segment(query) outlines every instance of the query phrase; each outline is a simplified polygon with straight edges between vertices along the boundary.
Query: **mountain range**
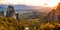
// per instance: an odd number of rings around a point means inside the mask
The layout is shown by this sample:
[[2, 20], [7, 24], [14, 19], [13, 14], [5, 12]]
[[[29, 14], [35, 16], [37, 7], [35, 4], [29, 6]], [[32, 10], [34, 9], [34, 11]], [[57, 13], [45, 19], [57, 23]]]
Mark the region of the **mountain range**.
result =
[[[21, 11], [32, 10], [42, 12], [48, 12], [53, 8], [48, 7], [38, 6], [30, 6], [24, 5], [20, 4], [22, 5], [11, 5], [14, 6], [15, 11], [18, 12], [16, 11]], [[0, 11], [3, 11], [1, 10], [6, 11], [8, 6], [9, 5], [4, 4], [0, 4]]]

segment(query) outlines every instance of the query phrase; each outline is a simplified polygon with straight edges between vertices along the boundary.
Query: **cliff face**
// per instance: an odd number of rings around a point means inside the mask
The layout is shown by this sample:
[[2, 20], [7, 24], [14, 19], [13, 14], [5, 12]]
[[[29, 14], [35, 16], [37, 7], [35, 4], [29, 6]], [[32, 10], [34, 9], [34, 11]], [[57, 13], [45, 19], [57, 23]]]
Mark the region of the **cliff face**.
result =
[[55, 11], [56, 17], [56, 19], [60, 21], [60, 3], [59, 3]]
[[52, 22], [53, 21], [60, 21], [60, 3], [59, 3], [56, 9], [55, 9], [48, 13], [47, 18], [48, 20]]
[[60, 4], [59, 2], [57, 7], [56, 10], [60, 10]]
[[9, 5], [7, 9], [6, 16], [6, 17], [10, 17], [15, 18], [15, 12], [14, 7]]

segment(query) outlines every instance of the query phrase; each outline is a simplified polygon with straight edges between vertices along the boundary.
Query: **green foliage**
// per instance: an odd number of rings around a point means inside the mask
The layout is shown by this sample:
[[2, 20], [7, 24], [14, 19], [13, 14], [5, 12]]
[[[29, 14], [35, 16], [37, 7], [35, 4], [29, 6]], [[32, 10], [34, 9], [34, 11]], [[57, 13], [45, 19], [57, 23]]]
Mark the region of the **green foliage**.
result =
[[0, 17], [0, 30], [20, 30], [21, 29], [22, 30], [23, 29], [21, 24], [20, 26], [18, 22], [18, 21], [12, 18]]
[[60, 26], [60, 22], [56, 21], [58, 22], [51, 22], [53, 23], [49, 22], [45, 23], [45, 21], [43, 24], [43, 21], [40, 21], [44, 19], [37, 19], [39, 20], [33, 19], [20, 19], [18, 22], [17, 20], [12, 18], [0, 17], [0, 30], [24, 30], [24, 29], [26, 26], [29, 27], [29, 30], [54, 30], [56, 28], [57, 30]]

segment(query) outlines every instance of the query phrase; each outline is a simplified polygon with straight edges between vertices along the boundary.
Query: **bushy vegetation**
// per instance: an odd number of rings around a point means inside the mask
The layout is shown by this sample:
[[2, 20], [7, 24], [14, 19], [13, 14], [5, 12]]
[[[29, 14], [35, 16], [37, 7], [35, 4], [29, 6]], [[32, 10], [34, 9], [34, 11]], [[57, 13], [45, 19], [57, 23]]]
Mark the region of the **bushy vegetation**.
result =
[[39, 30], [59, 30], [60, 28], [60, 23], [53, 23], [47, 22], [49, 23], [42, 24], [40, 25]]
[[0, 30], [24, 30], [22, 29], [23, 27], [23, 26], [19, 24], [20, 23], [16, 20], [12, 18], [10, 18], [0, 17]]
[[40, 20], [30, 19], [23, 19], [17, 20], [12, 18], [0, 17], [0, 30], [24, 30], [26, 28], [24, 27], [29, 27], [29, 30], [59, 30], [60, 28], [60, 22], [50, 22], [44, 23], [46, 22], [41, 22]]

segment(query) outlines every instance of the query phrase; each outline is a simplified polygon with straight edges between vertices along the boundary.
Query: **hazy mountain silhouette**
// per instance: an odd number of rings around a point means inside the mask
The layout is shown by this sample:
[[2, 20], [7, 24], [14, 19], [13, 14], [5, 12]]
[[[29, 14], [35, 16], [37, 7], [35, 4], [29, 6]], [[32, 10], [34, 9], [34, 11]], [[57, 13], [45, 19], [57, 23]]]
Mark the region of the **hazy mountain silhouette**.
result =
[[[34, 10], [42, 12], [48, 12], [52, 9], [50, 7], [46, 7], [40, 6], [33, 6], [21, 5], [11, 5], [15, 7], [13, 8], [17, 11], [24, 10], [22, 11], [29, 10]], [[3, 8], [3, 11], [6, 11], [8, 6], [9, 5], [4, 4], [0, 4], [0, 12]]]

